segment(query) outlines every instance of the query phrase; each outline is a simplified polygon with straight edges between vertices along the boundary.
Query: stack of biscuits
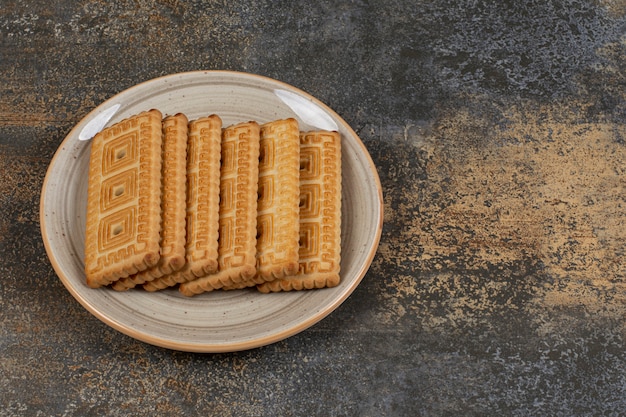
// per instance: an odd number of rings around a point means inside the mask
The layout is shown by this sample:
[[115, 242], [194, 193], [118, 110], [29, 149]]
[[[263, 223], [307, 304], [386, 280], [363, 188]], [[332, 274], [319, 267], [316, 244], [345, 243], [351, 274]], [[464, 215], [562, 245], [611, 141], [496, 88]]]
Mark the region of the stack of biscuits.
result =
[[252, 121], [222, 127], [220, 116], [212, 115], [190, 121], [181, 113], [164, 117], [159, 110], [150, 110], [130, 117], [102, 130], [92, 139], [89, 170], [85, 256], [86, 284], [93, 288], [109, 286], [119, 291], [140, 287], [149, 292], [177, 286], [181, 293], [189, 296], [215, 290], [231, 290], [255, 287], [262, 293], [331, 287], [339, 285], [341, 209], [341, 140], [337, 131], [300, 132], [296, 119], [277, 120], [262, 124]]

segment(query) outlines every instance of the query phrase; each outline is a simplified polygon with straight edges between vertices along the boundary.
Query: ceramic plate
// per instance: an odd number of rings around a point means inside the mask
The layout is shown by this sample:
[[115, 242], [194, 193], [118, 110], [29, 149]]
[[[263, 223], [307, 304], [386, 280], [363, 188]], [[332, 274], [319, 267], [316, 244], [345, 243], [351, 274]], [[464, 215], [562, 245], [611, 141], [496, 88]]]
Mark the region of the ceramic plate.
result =
[[[53, 157], [44, 181], [41, 198], [41, 228], [46, 251], [56, 272], [69, 292], [88, 310], [102, 321], [121, 332], [148, 343], [176, 350], [203, 352], [221, 352], [243, 350], [270, 344], [295, 334], [311, 326], [335, 310], [355, 289], [369, 268], [378, 245], [382, 227], [382, 191], [375, 167], [366, 149], [354, 131], [331, 109], [310, 95], [282, 82], [251, 74], [221, 71], [207, 71], [175, 74], [147, 81], [122, 92], [98, 106], [71, 130]], [[310, 291], [262, 294], [253, 289], [206, 293], [190, 298], [181, 295], [174, 289], [153, 293], [136, 290], [117, 292], [107, 289], [91, 289], [86, 286], [83, 268], [86, 202], [90, 140], [99, 130], [132, 115], [153, 108], [159, 109], [163, 114], [185, 113], [190, 120], [214, 113], [222, 118], [224, 125], [251, 120], [262, 122], [294, 116], [299, 122], [301, 130], [326, 129], [340, 132], [342, 139], [342, 241], [341, 284], [334, 288]]]

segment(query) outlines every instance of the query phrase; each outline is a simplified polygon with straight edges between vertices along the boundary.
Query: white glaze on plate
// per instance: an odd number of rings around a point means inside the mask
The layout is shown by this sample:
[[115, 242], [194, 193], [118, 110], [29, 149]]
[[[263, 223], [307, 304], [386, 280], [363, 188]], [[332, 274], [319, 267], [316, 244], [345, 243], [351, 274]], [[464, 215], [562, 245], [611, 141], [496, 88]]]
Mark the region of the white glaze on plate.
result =
[[[70, 132], [57, 151], [50, 165], [43, 185], [40, 210], [42, 235], [48, 256], [56, 272], [68, 290], [87, 310], [112, 327], [138, 340], [176, 350], [204, 352], [222, 352], [248, 349], [276, 342], [306, 329], [332, 312], [352, 293], [369, 268], [378, 245], [382, 228], [382, 191], [375, 167], [367, 151], [354, 131], [335, 112], [313, 97], [291, 86], [275, 80], [250, 74], [224, 71], [206, 71], [175, 74], [144, 82], [116, 95], [93, 110]], [[151, 294], [138, 290], [118, 292], [107, 289], [91, 289], [86, 286], [83, 268], [87, 179], [90, 141], [88, 137], [94, 125], [112, 124], [132, 115], [152, 108], [158, 109], [164, 114], [185, 113], [190, 120], [214, 113], [222, 118], [224, 125], [251, 120], [262, 122], [294, 116], [299, 122], [301, 130], [336, 128], [342, 135], [342, 239], [341, 284], [334, 288], [310, 291], [269, 294], [261, 294], [253, 289], [237, 291], [205, 293], [191, 298], [183, 296], [173, 289]]]

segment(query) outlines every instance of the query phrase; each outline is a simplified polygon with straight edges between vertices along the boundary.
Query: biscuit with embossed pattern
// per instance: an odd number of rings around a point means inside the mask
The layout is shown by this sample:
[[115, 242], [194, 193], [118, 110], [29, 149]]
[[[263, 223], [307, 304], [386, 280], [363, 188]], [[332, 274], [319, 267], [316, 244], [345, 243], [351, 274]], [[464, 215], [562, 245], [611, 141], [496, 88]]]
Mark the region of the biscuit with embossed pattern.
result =
[[128, 118], [102, 130], [91, 141], [85, 245], [85, 272], [87, 285], [96, 288], [152, 267], [159, 261], [159, 241], [161, 220], [162, 115], [158, 110], [150, 110]]
[[236, 284], [252, 278], [256, 272], [256, 238], [257, 208], [260, 129], [258, 123], [251, 121], [227, 127], [222, 132], [222, 157], [220, 185], [218, 272], [181, 284], [179, 288], [182, 293], [189, 296]]
[[258, 285], [257, 289], [263, 293], [331, 287], [338, 285], [340, 281], [341, 233], [341, 145], [339, 132], [319, 131], [300, 134], [300, 226], [299, 269], [297, 274]]

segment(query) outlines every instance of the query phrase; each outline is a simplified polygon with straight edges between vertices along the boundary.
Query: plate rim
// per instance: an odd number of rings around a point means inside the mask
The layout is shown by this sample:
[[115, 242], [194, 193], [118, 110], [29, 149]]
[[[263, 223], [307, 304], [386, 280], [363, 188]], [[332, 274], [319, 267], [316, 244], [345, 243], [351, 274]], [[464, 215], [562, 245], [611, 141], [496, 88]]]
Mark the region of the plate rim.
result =
[[[116, 93], [93, 108], [76, 123], [58, 146], [49, 164], [41, 187], [39, 208], [40, 212], [40, 229], [47, 256], [57, 276], [73, 297], [90, 313], [110, 327], [134, 339], [157, 346], [178, 351], [209, 353], [219, 353], [240, 351], [265, 346], [283, 340], [307, 329], [322, 320], [338, 308], [353, 292], [357, 288], [369, 269], [377, 252], [380, 243], [384, 218], [384, 204], [382, 188], [378, 172], [369, 152], [360, 138], [347, 122], [331, 108], [312, 95], [288, 83], [265, 76], [246, 72], [226, 70], [195, 70], [168, 74], [142, 81]], [[376, 219], [376, 228], [370, 251], [352, 283], [332, 304], [312, 315], [297, 325], [280, 332], [248, 340], [225, 343], [192, 343], [161, 338], [125, 325], [102, 312], [83, 297], [74, 287], [62, 269], [53, 251], [46, 227], [45, 197], [53, 168], [62, 154], [67, 151], [71, 140], [75, 139], [78, 130], [113, 103], [119, 96], [153, 83], [158, 83], [169, 78], [182, 78], [204, 75], [210, 77], [222, 75], [256, 79], [263, 83], [270, 83], [298, 93], [320, 107], [326, 112], [332, 115], [353, 138], [360, 149], [372, 175], [377, 193], [376, 198], [379, 213]]]

